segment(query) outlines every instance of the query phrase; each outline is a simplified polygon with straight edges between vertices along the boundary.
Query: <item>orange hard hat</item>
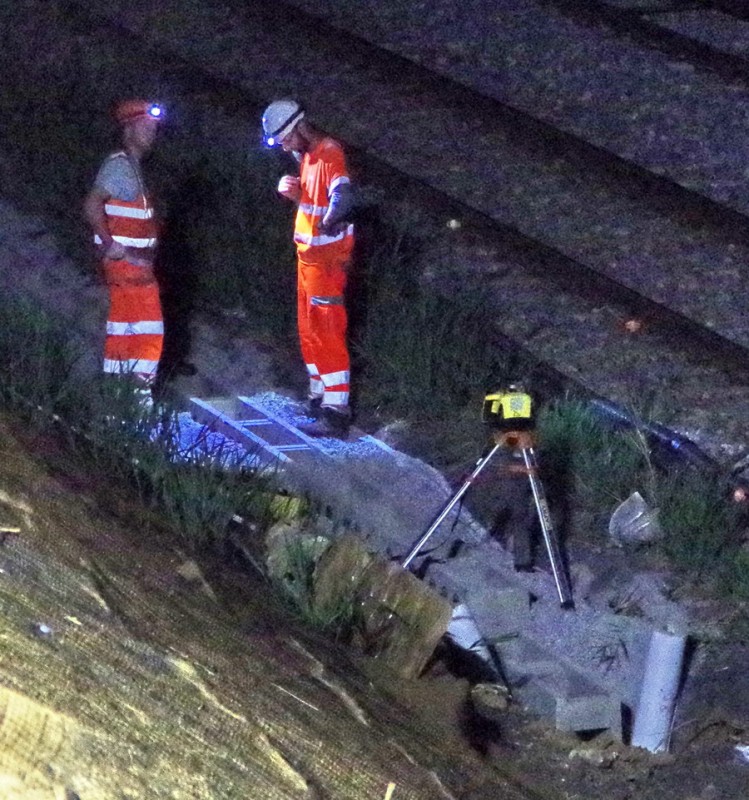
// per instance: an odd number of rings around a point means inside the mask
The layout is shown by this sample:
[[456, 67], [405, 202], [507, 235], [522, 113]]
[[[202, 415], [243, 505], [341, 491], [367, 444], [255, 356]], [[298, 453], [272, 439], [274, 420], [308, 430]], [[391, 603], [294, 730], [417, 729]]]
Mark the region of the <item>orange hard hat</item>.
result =
[[163, 107], [158, 104], [151, 101], [131, 99], [119, 102], [114, 109], [114, 116], [119, 125], [123, 125], [140, 118], [148, 118], [158, 121], [164, 120], [165, 112]]

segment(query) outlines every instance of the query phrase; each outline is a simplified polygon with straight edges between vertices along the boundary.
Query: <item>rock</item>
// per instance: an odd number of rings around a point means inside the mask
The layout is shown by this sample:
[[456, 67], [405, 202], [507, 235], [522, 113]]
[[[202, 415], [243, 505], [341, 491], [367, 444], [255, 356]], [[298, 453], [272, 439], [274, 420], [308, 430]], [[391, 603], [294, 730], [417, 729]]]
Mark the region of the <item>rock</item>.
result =
[[397, 564], [371, 555], [356, 536], [346, 535], [335, 541], [320, 560], [314, 574], [314, 607], [318, 614], [329, 616], [334, 609], [350, 606], [355, 614], [364, 652], [387, 663], [401, 677], [414, 678], [419, 675], [448, 627], [452, 614], [452, 605], [423, 582]]
[[176, 569], [177, 574], [184, 580], [189, 583], [199, 585], [201, 590], [213, 600], [217, 599], [213, 590], [205, 578], [199, 566], [194, 560], [188, 559], [178, 566]]
[[572, 750], [568, 757], [571, 761], [578, 760], [582, 760], [590, 764], [603, 769], [610, 768], [614, 762], [618, 757], [618, 752], [614, 750], [601, 750], [597, 748], [582, 748]]
[[39, 623], [35, 623], [32, 627], [32, 633], [39, 638], [45, 639], [49, 639], [53, 637], [54, 632], [52, 628], [46, 624], [41, 622]]
[[739, 744], [734, 747], [737, 756], [737, 760], [742, 764], [749, 765], [749, 744]]
[[330, 544], [330, 539], [315, 533], [304, 531], [299, 523], [280, 522], [270, 528], [266, 537], [266, 568], [270, 577], [277, 581], [289, 594], [299, 600], [308, 601], [314, 568], [321, 555], [327, 550]]
[[470, 699], [477, 714], [492, 721], [497, 721], [503, 712], [509, 708], [510, 701], [510, 697], [508, 688], [500, 684], [492, 683], [478, 683], [471, 688], [470, 695]]

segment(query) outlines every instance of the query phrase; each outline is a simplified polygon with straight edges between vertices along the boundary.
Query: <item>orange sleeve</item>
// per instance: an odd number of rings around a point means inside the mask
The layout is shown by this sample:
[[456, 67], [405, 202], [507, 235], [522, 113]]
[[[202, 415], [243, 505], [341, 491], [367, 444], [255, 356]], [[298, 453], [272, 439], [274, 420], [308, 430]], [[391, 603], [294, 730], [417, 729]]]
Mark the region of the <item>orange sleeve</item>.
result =
[[348, 171], [345, 156], [341, 147], [336, 143], [331, 143], [327, 149], [325, 161], [326, 166], [325, 175], [326, 190], [329, 198], [333, 186], [338, 183], [341, 178], [349, 179]]

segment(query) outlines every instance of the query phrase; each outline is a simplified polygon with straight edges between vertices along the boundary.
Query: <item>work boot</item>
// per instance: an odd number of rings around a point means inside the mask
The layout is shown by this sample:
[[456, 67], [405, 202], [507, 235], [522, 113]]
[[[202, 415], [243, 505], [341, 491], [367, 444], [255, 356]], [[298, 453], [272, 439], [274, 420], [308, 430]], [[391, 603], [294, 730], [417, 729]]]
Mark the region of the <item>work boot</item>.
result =
[[351, 414], [350, 409], [346, 406], [333, 408], [325, 406], [320, 408], [320, 414], [314, 422], [298, 426], [301, 431], [311, 436], [347, 439], [351, 422]]
[[322, 411], [321, 406], [322, 400], [322, 396], [312, 396], [307, 398], [307, 400], [304, 406], [306, 415], [315, 419], [320, 418]]

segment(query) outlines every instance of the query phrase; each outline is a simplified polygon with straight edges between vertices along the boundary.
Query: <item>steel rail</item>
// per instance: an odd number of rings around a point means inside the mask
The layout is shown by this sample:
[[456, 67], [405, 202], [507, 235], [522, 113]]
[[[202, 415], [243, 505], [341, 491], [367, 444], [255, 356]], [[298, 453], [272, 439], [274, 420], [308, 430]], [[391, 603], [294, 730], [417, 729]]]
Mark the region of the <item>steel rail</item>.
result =
[[[643, 203], [691, 218], [720, 231], [730, 232], [733, 240], [749, 244], [749, 227], [747, 217], [708, 198], [568, 133], [560, 130], [504, 103], [354, 36], [356, 47], [342, 43], [339, 30], [309, 15], [285, 5], [282, 0], [274, 0], [269, 25], [292, 24], [281, 12], [293, 13], [295, 27], [308, 22], [316, 25], [309, 35], [330, 53], [351, 60], [353, 50], [358, 61], [365, 61], [368, 69], [381, 69], [392, 75], [396, 71], [399, 80], [419, 80], [423, 86], [438, 87], [444, 101], [485, 114], [522, 129], [525, 137], [577, 161], [588, 173], [595, 167], [621, 182], [623, 193], [639, 195]], [[489, 214], [464, 200], [448, 194], [428, 181], [386, 163], [371, 152], [349, 145], [354, 165], [370, 177], [401, 186], [407, 195], [417, 196], [422, 205], [434, 212], [466, 219], [483, 235], [533, 253], [540, 264], [554, 262], [554, 274], [574, 278], [579, 295], [601, 299], [610, 305], [647, 319], [651, 330], [678, 331], [683, 343], [680, 350], [704, 353], [706, 348], [730, 370], [749, 371], [749, 349], [677, 311], [642, 294], [590, 266], [519, 230], [515, 225], [499, 222]], [[261, 103], [248, 90], [145, 38], [76, 0], [66, 0], [71, 12], [89, 32], [94, 24], [137, 43], [153, 54], [156, 60], [182, 79], [206, 87], [247, 107], [260, 109]], [[248, 3], [225, 0], [241, 14], [247, 12]]]
[[729, 53], [712, 44], [658, 24], [657, 19], [660, 14], [689, 11], [705, 14], [716, 11], [740, 21], [749, 20], [749, 7], [739, 0], [708, 0], [704, 2], [674, 2], [670, 5], [655, 3], [651, 6], [629, 7], [616, 6], [603, 0], [537, 0], [544, 6], [556, 8], [572, 19], [605, 24], [617, 34], [629, 36], [641, 43], [676, 57], [689, 60], [694, 66], [711, 71], [727, 80], [749, 82], [749, 55], [745, 56], [738, 53]]

